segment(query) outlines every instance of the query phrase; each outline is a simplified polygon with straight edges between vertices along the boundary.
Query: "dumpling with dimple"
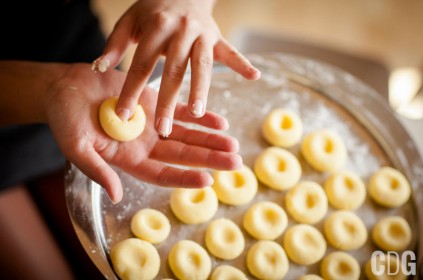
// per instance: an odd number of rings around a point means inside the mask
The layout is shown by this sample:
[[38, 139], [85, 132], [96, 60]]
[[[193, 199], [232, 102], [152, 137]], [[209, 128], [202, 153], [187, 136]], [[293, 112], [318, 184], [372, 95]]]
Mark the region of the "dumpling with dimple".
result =
[[315, 182], [311, 181], [302, 181], [293, 188], [289, 190], [285, 197], [285, 202], [286, 208], [288, 212], [297, 222], [310, 224], [314, 224], [320, 221], [326, 215], [328, 208], [328, 201], [325, 193], [321, 186]]
[[290, 260], [298, 264], [303, 265], [310, 265], [318, 262], [324, 255], [326, 251], [326, 242], [322, 234], [313, 226], [305, 224], [299, 224], [291, 227], [285, 233], [283, 241], [283, 245]]
[[221, 259], [227, 260], [231, 260], [236, 258], [241, 255], [244, 249], [245, 244], [244, 237], [239, 227], [231, 220], [224, 218], [221, 218], [214, 220], [208, 225], [205, 236], [205, 243], [207, 248], [211, 254]]
[[266, 240], [262, 240], [257, 242], [251, 246], [247, 253], [246, 263], [248, 269], [252, 275], [259, 279], [281, 279], [285, 276], [289, 269], [289, 262], [284, 249], [280, 245], [274, 241]]
[[360, 177], [353, 172], [345, 171], [341, 171], [333, 173], [325, 182], [324, 187], [330, 204], [336, 208], [341, 209], [348, 210], [352, 210], [356, 209], [362, 205], [366, 197], [366, 188], [364, 183]]
[[302, 136], [303, 128], [302, 122], [298, 115], [292, 111], [280, 108], [278, 108], [271, 111], [266, 117], [264, 122], [262, 126], [262, 133], [264, 138], [272, 145], [287, 148], [291, 147], [297, 144], [300, 140]]
[[405, 176], [399, 171], [391, 167], [383, 167], [380, 169], [371, 176], [368, 189], [370, 197], [376, 202], [381, 205], [387, 207], [398, 207], [402, 205], [407, 202], [411, 194], [411, 188], [409, 183]]
[[281, 191], [291, 188], [300, 180], [302, 172], [301, 166], [297, 158], [289, 151], [278, 147], [269, 147], [264, 150], [257, 158], [254, 165], [254, 170], [257, 177], [260, 181], [270, 188]]
[[339, 210], [332, 213], [326, 220], [324, 224], [324, 231], [327, 239], [330, 244], [335, 248], [342, 250], [352, 250], [357, 249], [363, 246], [367, 240], [367, 230], [363, 222], [354, 212], [345, 210]]
[[229, 171], [224, 171], [218, 170], [214, 171], [212, 175], [214, 180], [212, 187], [215, 191], [220, 201], [226, 204], [236, 206], [245, 204], [251, 201], [255, 196], [257, 192], [258, 188], [258, 184], [256, 176], [253, 172], [248, 166], [244, 165], [241, 169], [237, 170]]
[[412, 238], [412, 231], [407, 221], [403, 217], [399, 216], [387, 216], [378, 221], [374, 227], [372, 231], [372, 237], [377, 246], [382, 249], [388, 251], [401, 251], [406, 249], [411, 242]]
[[131, 230], [134, 235], [153, 244], [159, 243], [165, 240], [168, 236], [171, 230], [171, 226], [168, 218], [161, 212], [155, 209], [149, 208], [139, 210], [132, 218], [131, 221]]
[[148, 242], [137, 238], [128, 238], [114, 245], [111, 250], [110, 254], [110, 258], [115, 272], [122, 280], [155, 279], [160, 269], [160, 257], [156, 248]]
[[198, 224], [203, 223], [209, 220], [214, 216], [218, 209], [218, 199], [215, 192], [212, 187], [204, 187], [206, 188], [197, 189], [177, 188], [172, 191], [170, 199], [170, 206], [173, 212], [178, 219], [182, 222], [188, 224]]
[[315, 169], [322, 172], [332, 172], [340, 170], [344, 165], [347, 159], [347, 149], [342, 139], [335, 131], [327, 129], [321, 129], [307, 134], [303, 140], [301, 147], [302, 154], [308, 163]]
[[287, 215], [286, 214], [282, 207], [275, 203], [270, 201], [262, 201], [258, 202], [249, 208], [245, 214], [243, 220], [243, 225], [245, 230], [252, 236], [257, 239], [262, 240], [272, 240], [276, 238], [282, 234], [286, 228], [288, 223]]
[[215, 269], [210, 278], [210, 280], [249, 280], [246, 276], [242, 271], [235, 267], [228, 265], [221, 265]]
[[146, 123], [146, 116], [144, 111], [141, 105], [137, 105], [134, 112], [132, 117], [127, 121], [122, 121], [116, 113], [115, 110], [118, 99], [117, 97], [112, 97], [103, 101], [100, 107], [99, 112], [99, 121], [101, 126], [107, 135], [116, 140], [124, 142], [132, 140], [139, 136], [144, 130]]
[[198, 280], [206, 280], [209, 276], [212, 267], [211, 260], [207, 252], [202, 246], [195, 242], [190, 240], [182, 240], [174, 244], [169, 253], [168, 259], [169, 265], [172, 271], [178, 279], [185, 280], [195, 279]]
[[331, 253], [324, 258], [321, 265], [321, 274], [324, 279], [331, 280], [359, 280], [361, 271], [360, 265], [354, 257], [347, 253], [339, 251]]

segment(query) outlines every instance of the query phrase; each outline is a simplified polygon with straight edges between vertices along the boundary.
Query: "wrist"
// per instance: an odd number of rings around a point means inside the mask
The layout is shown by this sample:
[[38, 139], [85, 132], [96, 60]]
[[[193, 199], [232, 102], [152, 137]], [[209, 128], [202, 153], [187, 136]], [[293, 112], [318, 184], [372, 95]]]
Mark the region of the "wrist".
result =
[[0, 124], [5, 125], [39, 123], [46, 123], [47, 121], [45, 101], [50, 88], [63, 75], [65, 68], [65, 64], [51, 63], [45, 63], [22, 61], [0, 61]]

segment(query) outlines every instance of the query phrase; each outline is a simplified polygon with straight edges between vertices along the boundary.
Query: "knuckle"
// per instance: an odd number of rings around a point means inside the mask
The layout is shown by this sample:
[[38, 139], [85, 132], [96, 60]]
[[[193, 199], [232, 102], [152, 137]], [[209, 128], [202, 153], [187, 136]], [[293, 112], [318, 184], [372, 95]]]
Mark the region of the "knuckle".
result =
[[180, 24], [183, 30], [187, 31], [188, 32], [194, 32], [199, 29], [199, 24], [196, 20], [189, 16], [185, 15], [180, 18]]
[[175, 107], [173, 104], [169, 103], [164, 103], [166, 104], [158, 104], [157, 107], [157, 111], [159, 111], [164, 115], [169, 116], [173, 115], [173, 114]]
[[182, 82], [185, 73], [185, 69], [184, 67], [180, 65], [174, 64], [167, 68], [165, 72], [164, 70], [165, 77], [169, 79], [170, 81], [180, 83], [178, 82]]
[[166, 12], [162, 11], [160, 12], [158, 12], [152, 15], [152, 23], [154, 26], [155, 27], [160, 29], [164, 29], [168, 27], [170, 22], [170, 18]]
[[211, 68], [213, 63], [213, 61], [211, 57], [207, 56], [201, 56], [197, 61], [198, 66], [206, 68]]
[[143, 63], [133, 63], [130, 68], [130, 73], [136, 77], [144, 76], [148, 76], [150, 73], [150, 68], [147, 64]]

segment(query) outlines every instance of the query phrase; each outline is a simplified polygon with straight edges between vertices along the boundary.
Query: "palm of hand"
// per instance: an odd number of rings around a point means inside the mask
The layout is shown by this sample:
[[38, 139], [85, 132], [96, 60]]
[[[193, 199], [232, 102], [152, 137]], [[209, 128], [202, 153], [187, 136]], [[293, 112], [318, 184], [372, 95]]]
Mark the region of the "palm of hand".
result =
[[[119, 178], [110, 165], [115, 166], [144, 181], [163, 186], [184, 187], [202, 187], [212, 184], [211, 175], [203, 171], [194, 169], [181, 169], [166, 163], [221, 169], [232, 169], [240, 167], [241, 159], [236, 153], [238, 149], [237, 141], [232, 138], [218, 134], [212, 134], [201, 131], [191, 130], [183, 126], [175, 124], [173, 128], [173, 132], [168, 139], [160, 138], [154, 128], [154, 118], [157, 99], [157, 92], [147, 87], [143, 92], [139, 100], [146, 114], [147, 120], [144, 132], [137, 139], [127, 142], [119, 142], [108, 137], [101, 128], [98, 119], [98, 109], [102, 101], [111, 96], [116, 96], [120, 93], [126, 74], [115, 69], [102, 74], [93, 72], [88, 64], [77, 64], [70, 67], [65, 76], [54, 86], [50, 90], [46, 108], [50, 127], [64, 155], [89, 177], [103, 186], [113, 201], [120, 201], [122, 194], [122, 186]], [[226, 120], [216, 114], [208, 113], [201, 119], [196, 119], [189, 116], [185, 106], [178, 105], [174, 117], [182, 122], [190, 122], [216, 129], [224, 129], [227, 125]]]

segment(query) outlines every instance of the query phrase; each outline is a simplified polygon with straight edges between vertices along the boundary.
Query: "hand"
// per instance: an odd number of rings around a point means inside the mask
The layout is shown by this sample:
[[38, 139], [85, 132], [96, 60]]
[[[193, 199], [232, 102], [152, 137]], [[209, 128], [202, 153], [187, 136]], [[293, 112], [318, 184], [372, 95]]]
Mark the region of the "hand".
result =
[[259, 78], [260, 72], [250, 64], [251, 63], [223, 38], [211, 14], [214, 0], [180, 0], [176, 1], [154, 0], [139, 0], [131, 6], [118, 22], [110, 36], [103, 55], [96, 62], [115, 67], [122, 59], [130, 43], [138, 43], [128, 74], [120, 95], [116, 110], [121, 119], [127, 120], [132, 114], [139, 97], [161, 55], [166, 56], [154, 123], [160, 135], [167, 136], [171, 133], [175, 107], [183, 78], [189, 61], [191, 66], [191, 86], [188, 104], [188, 110], [193, 117], [202, 117], [205, 111], [212, 73], [213, 59], [228, 66], [248, 79], [254, 80]]
[[[189, 129], [182, 125], [173, 124], [173, 132], [168, 139], [161, 139], [153, 127], [154, 110], [157, 100], [157, 93], [148, 87], [144, 91], [139, 101], [145, 111], [147, 119], [145, 130], [137, 139], [124, 143], [113, 140], [104, 133], [98, 121], [98, 110], [102, 101], [111, 96], [117, 96], [126, 77], [124, 73], [113, 69], [103, 74], [94, 73], [87, 64], [76, 64], [69, 67], [64, 76], [54, 86], [50, 87], [46, 100], [47, 119], [53, 133], [64, 155], [89, 177], [104, 187], [112, 201], [116, 203], [122, 199], [122, 186], [118, 176], [109, 164], [113, 165], [134, 176], [144, 181], [162, 186], [195, 188], [211, 185], [213, 181], [211, 175], [205, 171], [194, 169], [182, 169], [165, 164], [167, 163], [178, 164], [188, 166], [230, 170], [240, 168], [242, 160], [239, 155], [235, 154], [238, 150], [238, 142], [233, 138], [219, 134], [213, 134], [202, 131]], [[228, 127], [227, 121], [221, 116], [208, 112], [200, 119], [190, 117], [184, 105], [176, 105], [175, 118], [183, 124], [191, 122], [209, 128], [221, 130]]]

